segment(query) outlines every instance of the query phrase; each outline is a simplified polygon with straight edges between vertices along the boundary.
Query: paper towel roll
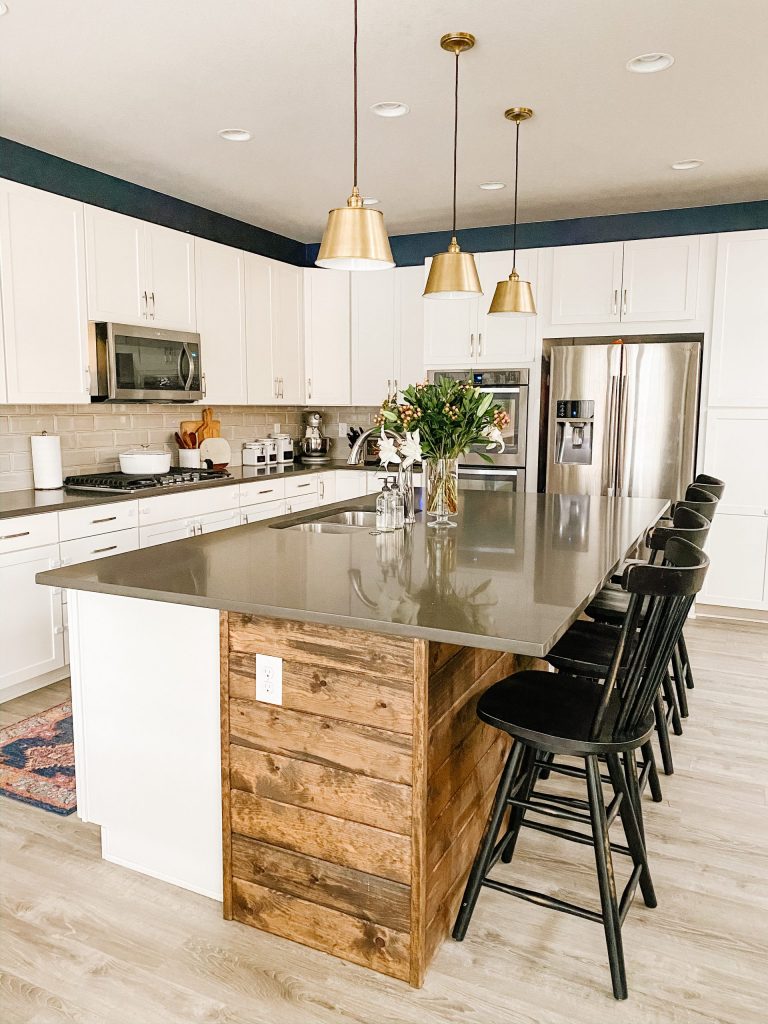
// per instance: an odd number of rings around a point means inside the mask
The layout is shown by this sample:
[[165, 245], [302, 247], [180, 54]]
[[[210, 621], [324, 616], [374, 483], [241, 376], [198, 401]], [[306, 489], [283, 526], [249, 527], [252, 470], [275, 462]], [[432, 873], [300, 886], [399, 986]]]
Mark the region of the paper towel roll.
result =
[[34, 489], [60, 489], [63, 485], [60, 436], [44, 434], [31, 436]]

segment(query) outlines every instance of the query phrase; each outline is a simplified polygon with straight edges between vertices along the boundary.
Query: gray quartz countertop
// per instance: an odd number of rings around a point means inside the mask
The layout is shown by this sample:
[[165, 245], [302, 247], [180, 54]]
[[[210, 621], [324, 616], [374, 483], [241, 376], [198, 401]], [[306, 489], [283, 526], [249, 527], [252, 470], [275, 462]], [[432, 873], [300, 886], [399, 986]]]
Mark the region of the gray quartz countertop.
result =
[[381, 467], [373, 465], [366, 466], [362, 465], [349, 466], [345, 460], [333, 460], [327, 463], [312, 465], [297, 463], [264, 470], [253, 467], [229, 467], [230, 477], [222, 479], [168, 488], [147, 489], [128, 493], [114, 492], [92, 492], [66, 489], [44, 490], [27, 489], [0, 493], [0, 520], [10, 517], [94, 506], [109, 502], [119, 501], [205, 488], [227, 486], [268, 477], [297, 475], [338, 470], [358, 471], [363, 470], [374, 471]]
[[376, 534], [363, 527], [339, 533], [314, 533], [285, 527], [331, 514], [339, 508], [373, 508], [373, 499], [366, 498], [77, 565], [39, 573], [37, 582], [71, 589], [323, 623], [539, 656], [544, 655], [577, 617], [630, 550], [668, 506], [667, 500], [468, 491], [461, 492], [457, 529], [428, 529], [420, 512], [415, 525], [393, 534]]

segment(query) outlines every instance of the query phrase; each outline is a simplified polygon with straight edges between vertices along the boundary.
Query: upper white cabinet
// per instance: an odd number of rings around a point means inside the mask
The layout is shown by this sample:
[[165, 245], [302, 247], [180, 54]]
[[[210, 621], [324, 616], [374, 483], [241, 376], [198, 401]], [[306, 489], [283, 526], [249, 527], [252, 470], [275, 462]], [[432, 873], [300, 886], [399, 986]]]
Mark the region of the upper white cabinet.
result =
[[210, 402], [241, 405], [247, 403], [247, 382], [244, 277], [244, 254], [239, 250], [201, 239], [195, 241], [195, 252], [197, 325], [201, 338], [206, 399]]
[[150, 322], [155, 326], [186, 331], [196, 330], [194, 247], [194, 236], [87, 205], [85, 210], [88, 274], [88, 319], [140, 324]]
[[[455, 299], [436, 298], [424, 300], [425, 362], [427, 366], [498, 367], [512, 366], [533, 361], [536, 335], [536, 317], [489, 317], [488, 312], [497, 283], [509, 277], [512, 269], [512, 251], [477, 254], [475, 258], [483, 294], [479, 297]], [[536, 296], [538, 279], [538, 250], [526, 250], [517, 253], [517, 268], [521, 278], [530, 281]]]
[[311, 268], [304, 270], [305, 388], [306, 401], [312, 404], [349, 405], [351, 401], [350, 318], [350, 273]]
[[718, 236], [709, 385], [709, 405], [744, 407], [768, 407], [766, 384], [768, 377], [768, 230], [724, 233]]
[[376, 272], [356, 273], [351, 276], [351, 365], [352, 369], [351, 400], [353, 405], [371, 406], [378, 405], [397, 390], [396, 287], [396, 272], [391, 270]]
[[245, 252], [245, 311], [248, 385], [247, 396], [248, 404], [297, 404], [303, 402], [302, 272], [299, 268]]
[[424, 335], [424, 305], [423, 293], [425, 282], [425, 273], [423, 264], [418, 266], [397, 268], [392, 272], [395, 279], [395, 317], [396, 351], [398, 358], [395, 375], [400, 389], [424, 380], [425, 374]]
[[696, 319], [699, 280], [700, 240], [698, 236], [678, 237], [560, 247], [552, 249], [551, 297], [549, 323], [553, 325], [597, 325], [671, 322]]
[[87, 359], [87, 329], [85, 245], [82, 204], [50, 193], [0, 180], [0, 267], [8, 401], [14, 403], [86, 403], [90, 401]]

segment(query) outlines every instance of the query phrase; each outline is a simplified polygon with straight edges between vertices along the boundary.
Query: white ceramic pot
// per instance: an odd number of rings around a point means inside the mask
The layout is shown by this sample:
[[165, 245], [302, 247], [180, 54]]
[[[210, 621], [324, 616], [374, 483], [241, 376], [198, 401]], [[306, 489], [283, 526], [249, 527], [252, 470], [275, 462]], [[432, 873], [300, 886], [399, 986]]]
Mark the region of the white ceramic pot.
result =
[[143, 446], [119, 454], [120, 469], [124, 473], [132, 475], [148, 475], [163, 474], [169, 472], [171, 461], [171, 455], [168, 451], [153, 449], [148, 446]]

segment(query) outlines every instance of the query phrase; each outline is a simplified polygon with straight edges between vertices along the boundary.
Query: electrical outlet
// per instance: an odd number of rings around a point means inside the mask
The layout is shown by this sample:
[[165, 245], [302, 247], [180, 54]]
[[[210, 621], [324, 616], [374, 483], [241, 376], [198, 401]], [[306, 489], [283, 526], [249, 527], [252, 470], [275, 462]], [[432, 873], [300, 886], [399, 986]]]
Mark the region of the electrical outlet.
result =
[[273, 423], [273, 434], [277, 434], [281, 432], [281, 425], [278, 421], [278, 423]]
[[260, 701], [278, 705], [282, 705], [282, 672], [283, 660], [278, 657], [256, 654], [256, 699]]
[[338, 437], [342, 438], [346, 437], [349, 428], [347, 423], [339, 422], [338, 427]]

